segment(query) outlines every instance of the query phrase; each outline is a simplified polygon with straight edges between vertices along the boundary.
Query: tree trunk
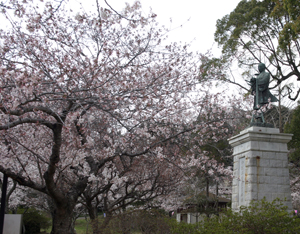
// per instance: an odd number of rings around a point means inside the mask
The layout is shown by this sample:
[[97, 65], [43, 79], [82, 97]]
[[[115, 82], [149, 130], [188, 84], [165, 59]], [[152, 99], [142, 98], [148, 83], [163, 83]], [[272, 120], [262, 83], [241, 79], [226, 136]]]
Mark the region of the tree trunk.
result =
[[206, 207], [205, 208], [207, 217], [209, 217], [209, 179], [210, 178], [206, 177]]
[[218, 182], [216, 182], [216, 205], [215, 203], [216, 207], [216, 212], [218, 216], [219, 214], [219, 203], [218, 205], [219, 199], [219, 191]]
[[108, 226], [112, 218], [112, 214], [108, 211], [105, 213], [106, 215], [103, 222], [102, 223], [102, 224], [98, 226], [98, 232], [96, 233], [100, 234], [104, 234], [105, 232], [105, 230]]
[[278, 104], [279, 110], [278, 109], [279, 115], [279, 127], [280, 133], [283, 133], [283, 129], [282, 120], [283, 119], [282, 115], [281, 100], [281, 96], [282, 90], [280, 84], [279, 87], [279, 96], [278, 94], [279, 98]]
[[52, 214], [52, 227], [51, 234], [75, 234], [74, 227], [73, 212], [74, 206], [69, 204], [64, 204], [63, 206], [57, 207], [54, 210]]
[[93, 200], [86, 199], [86, 206], [89, 214], [91, 225], [92, 223], [93, 234], [97, 234], [98, 232], [98, 228], [99, 230], [98, 226], [97, 211], [97, 207], [93, 206], [92, 201]]

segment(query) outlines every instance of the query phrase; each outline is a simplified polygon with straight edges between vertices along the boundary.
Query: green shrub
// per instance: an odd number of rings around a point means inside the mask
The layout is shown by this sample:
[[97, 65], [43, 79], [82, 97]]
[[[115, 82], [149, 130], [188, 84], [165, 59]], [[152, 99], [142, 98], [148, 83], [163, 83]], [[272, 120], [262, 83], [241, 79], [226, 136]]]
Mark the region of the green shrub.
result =
[[236, 212], [229, 210], [223, 215], [211, 218], [201, 222], [197, 233], [206, 234], [218, 233], [219, 234], [235, 234], [239, 233], [248, 234], [272, 234], [295, 233], [300, 233], [300, 219], [287, 212], [287, 208], [278, 200], [274, 200], [273, 202], [268, 202], [264, 199], [257, 202], [252, 202], [249, 207], [241, 207], [240, 212]]
[[138, 210], [125, 212], [121, 214], [113, 216], [107, 227], [100, 233], [111, 234], [124, 234], [128, 233], [159, 234], [283, 234], [287, 233], [292, 234], [300, 233], [300, 219], [287, 212], [287, 208], [278, 200], [271, 202], [267, 202], [265, 199], [260, 201], [251, 203], [249, 207], [241, 207], [240, 212], [235, 212], [230, 209], [218, 215], [213, 216], [195, 224], [188, 224], [183, 222], [179, 223], [173, 218], [168, 217], [167, 215], [156, 210], [144, 211]]
[[198, 224], [190, 224], [183, 222], [178, 223], [175, 219], [171, 219], [167, 221], [170, 231], [169, 233], [174, 234], [193, 234], [198, 233], [199, 222]]
[[23, 213], [23, 223], [25, 227], [25, 234], [39, 234], [41, 228], [43, 229], [47, 229], [51, 226], [51, 222], [49, 218], [48, 218], [40, 212], [32, 208], [30, 208]]

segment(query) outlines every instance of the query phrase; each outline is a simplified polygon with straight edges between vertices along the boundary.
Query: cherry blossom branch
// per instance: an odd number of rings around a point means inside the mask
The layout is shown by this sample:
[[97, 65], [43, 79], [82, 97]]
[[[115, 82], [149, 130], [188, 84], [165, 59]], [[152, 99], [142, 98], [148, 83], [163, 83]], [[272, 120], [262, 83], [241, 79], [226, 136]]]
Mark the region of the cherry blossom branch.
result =
[[3, 113], [10, 115], [20, 116], [30, 112], [41, 111], [53, 117], [58, 121], [62, 121], [61, 120], [58, 114], [50, 109], [50, 108], [43, 106], [31, 106], [25, 107], [23, 106], [18, 109], [14, 110], [7, 110], [7, 108], [6, 108], [2, 105], [4, 104], [0, 105], [0, 110], [4, 112]]
[[1, 164], [0, 166], [0, 171], [5, 174], [12, 179], [16, 181], [21, 185], [29, 187], [47, 194], [47, 191], [45, 186], [42, 186], [34, 182], [30, 181], [29, 181], [24, 177], [17, 173], [12, 172], [10, 169], [4, 168]]
[[108, 4], [107, 0], [104, 0], [108, 7], [119, 16], [122, 18], [126, 19], [126, 20], [135, 22], [139, 20], [130, 19], [119, 13], [112, 7], [110, 7], [112, 6]]
[[15, 121], [11, 122], [5, 125], [1, 125], [0, 128], [0, 130], [7, 130], [14, 127], [27, 123], [41, 124], [42, 125], [46, 126], [51, 129], [52, 129], [54, 125], [48, 121], [47, 121], [43, 119], [26, 118], [25, 118]]

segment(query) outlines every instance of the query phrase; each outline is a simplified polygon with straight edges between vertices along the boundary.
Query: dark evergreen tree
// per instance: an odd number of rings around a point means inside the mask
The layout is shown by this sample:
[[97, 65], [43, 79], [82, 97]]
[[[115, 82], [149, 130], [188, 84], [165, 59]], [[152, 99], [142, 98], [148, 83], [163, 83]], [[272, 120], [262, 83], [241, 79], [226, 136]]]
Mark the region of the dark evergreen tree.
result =
[[270, 88], [280, 87], [288, 91], [288, 97], [292, 100], [296, 100], [300, 93], [300, 89], [286, 84], [291, 84], [295, 79], [300, 80], [300, 66], [299, 62], [300, 52], [300, 42], [299, 38], [300, 24], [299, 10], [300, 8], [300, 1], [290, 0], [265, 0], [261, 1], [257, 0], [242, 0], [232, 12], [217, 21], [217, 29], [215, 33], [215, 40], [222, 49], [222, 56], [219, 58], [212, 58], [203, 57], [202, 64], [200, 68], [201, 72], [209, 77], [217, 73], [220, 80], [235, 84], [248, 91], [250, 87], [232, 75], [229, 71], [233, 63], [237, 63], [240, 68], [242, 68], [245, 80], [249, 80], [253, 74], [258, 63], [265, 63], [268, 71], [271, 75], [271, 80], [275, 81]]

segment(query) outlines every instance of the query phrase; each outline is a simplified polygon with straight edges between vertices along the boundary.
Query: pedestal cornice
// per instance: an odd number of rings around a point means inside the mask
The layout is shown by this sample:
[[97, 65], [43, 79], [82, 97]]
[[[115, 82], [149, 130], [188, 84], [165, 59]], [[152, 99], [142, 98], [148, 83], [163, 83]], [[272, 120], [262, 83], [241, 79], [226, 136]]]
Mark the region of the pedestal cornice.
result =
[[280, 133], [278, 128], [270, 128], [262, 127], [252, 126], [240, 132], [241, 133], [229, 139], [229, 144], [233, 146], [234, 147], [250, 141], [268, 142], [285, 143], [285, 144], [289, 142], [292, 138], [292, 134]]

